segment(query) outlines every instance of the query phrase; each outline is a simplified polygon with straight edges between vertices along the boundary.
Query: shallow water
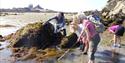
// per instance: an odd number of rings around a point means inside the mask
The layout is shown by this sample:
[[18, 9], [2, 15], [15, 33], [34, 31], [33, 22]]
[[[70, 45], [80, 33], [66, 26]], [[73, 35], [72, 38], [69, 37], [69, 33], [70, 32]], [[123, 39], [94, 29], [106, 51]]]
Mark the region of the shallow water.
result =
[[9, 48], [6, 47], [10, 44], [6, 41], [4, 42], [0, 42], [1, 46], [0, 45], [0, 49], [4, 48], [2, 49], [4, 50], [0, 50], [0, 63], [9, 63], [11, 59], [10, 55], [12, 54], [12, 53]]

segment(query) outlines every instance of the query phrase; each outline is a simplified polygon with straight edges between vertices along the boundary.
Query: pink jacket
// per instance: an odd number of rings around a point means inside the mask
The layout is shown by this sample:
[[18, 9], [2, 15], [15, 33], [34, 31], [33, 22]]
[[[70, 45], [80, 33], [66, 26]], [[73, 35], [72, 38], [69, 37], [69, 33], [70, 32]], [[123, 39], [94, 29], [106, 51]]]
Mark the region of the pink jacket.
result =
[[115, 33], [116, 29], [120, 26], [118, 25], [114, 25], [108, 28], [108, 30], [109, 32], [114, 33]]
[[[95, 34], [97, 34], [95, 26], [92, 22], [88, 20], [84, 20], [83, 23], [83, 24], [85, 28], [84, 31], [83, 29], [80, 35], [80, 39], [81, 38], [83, 42], [89, 42], [86, 40], [90, 40]], [[81, 35], [84, 33], [85, 33], [85, 36]]]
[[95, 25], [90, 21], [86, 20], [84, 22], [85, 27], [87, 31], [88, 37], [92, 38], [95, 34], [97, 34]]

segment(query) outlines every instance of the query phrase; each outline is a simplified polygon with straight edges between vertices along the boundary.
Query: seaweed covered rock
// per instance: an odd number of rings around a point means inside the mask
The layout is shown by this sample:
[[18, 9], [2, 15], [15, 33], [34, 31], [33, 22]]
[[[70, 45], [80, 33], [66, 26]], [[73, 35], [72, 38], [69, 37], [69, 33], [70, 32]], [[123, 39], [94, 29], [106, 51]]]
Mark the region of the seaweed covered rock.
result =
[[63, 38], [60, 45], [62, 49], [63, 48], [70, 48], [79, 46], [81, 44], [78, 42], [79, 43], [75, 43], [77, 42], [77, 38], [78, 38], [76, 34], [77, 33], [73, 33], [68, 36]]
[[52, 28], [54, 28], [50, 23], [46, 24], [40, 23], [42, 22], [36, 22], [38, 23], [29, 24], [26, 26], [20, 29], [15, 33], [12, 34], [8, 37], [10, 37], [9, 41], [11, 42], [11, 46], [14, 47], [29, 47], [27, 48], [35, 47], [43, 49], [47, 48], [47, 47], [59, 44], [60, 41], [61, 43], [61, 40], [62, 34], [60, 33], [55, 34], [53, 31], [54, 29]]

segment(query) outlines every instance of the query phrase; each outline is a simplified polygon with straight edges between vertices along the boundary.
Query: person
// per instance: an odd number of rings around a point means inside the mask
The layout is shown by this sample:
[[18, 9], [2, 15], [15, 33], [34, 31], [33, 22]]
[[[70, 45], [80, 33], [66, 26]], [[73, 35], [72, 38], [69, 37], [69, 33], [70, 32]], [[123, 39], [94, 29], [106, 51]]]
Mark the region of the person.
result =
[[101, 18], [99, 16], [99, 12], [100, 11], [96, 10], [92, 12], [92, 17], [96, 19], [94, 20], [98, 22], [99, 21], [100, 23]]
[[83, 20], [86, 20], [87, 18], [85, 14], [83, 13], [79, 13], [78, 15], [77, 13], [78, 20], [79, 24], [78, 22], [78, 27], [77, 34], [79, 38], [78, 38], [77, 42], [80, 42], [80, 49], [83, 53], [83, 54], [87, 55], [88, 47], [88, 42], [85, 42], [84, 39], [86, 38], [82, 37], [86, 34], [84, 32], [81, 37], [80, 35], [82, 31], [83, 30], [84, 30]]
[[[98, 19], [94, 17], [91, 15], [90, 15], [86, 17], [88, 18], [86, 19], [90, 20], [94, 25], [95, 23], [96, 31], [99, 33], [103, 33], [105, 31], [105, 27], [103, 23], [102, 24], [99, 17]], [[94, 15], [96, 16], [95, 13]]]
[[113, 47], [119, 47], [120, 48], [121, 47], [120, 42], [121, 44], [121, 38], [123, 35], [125, 31], [125, 29], [122, 25], [123, 21], [125, 21], [125, 19], [119, 19], [116, 21], [116, 25], [110, 26], [108, 29], [111, 34], [112, 32], [114, 36], [113, 39]]
[[63, 31], [64, 36], [66, 36], [66, 26], [64, 14], [63, 12], [60, 12], [57, 14], [58, 15], [52, 18], [47, 21], [48, 22], [54, 25], [54, 33], [59, 33], [57, 32]]
[[78, 28], [78, 19], [76, 15], [73, 15], [72, 20], [72, 22], [70, 24], [70, 32], [72, 33], [76, 33], [76, 32]]
[[[94, 55], [97, 49], [97, 47], [100, 41], [100, 37], [98, 32], [96, 31], [96, 27], [95, 26], [90, 20], [86, 19], [84, 21], [83, 19], [83, 24], [84, 28], [81, 33], [79, 39], [78, 37], [78, 41], [81, 37], [82, 35], [84, 42], [88, 43], [89, 48], [88, 51], [88, 55], [89, 59], [88, 63], [94, 63], [95, 57]], [[85, 35], [82, 34], [85, 33]]]

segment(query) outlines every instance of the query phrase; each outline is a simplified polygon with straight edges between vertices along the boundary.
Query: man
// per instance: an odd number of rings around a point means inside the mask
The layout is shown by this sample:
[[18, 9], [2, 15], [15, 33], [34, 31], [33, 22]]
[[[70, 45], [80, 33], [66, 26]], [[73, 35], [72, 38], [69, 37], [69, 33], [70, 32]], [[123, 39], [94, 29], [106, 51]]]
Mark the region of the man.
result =
[[64, 36], [66, 36], [66, 26], [65, 28], [66, 25], [64, 17], [64, 13], [62, 12], [60, 12], [57, 14], [58, 15], [48, 20], [47, 22], [51, 23], [54, 27], [54, 33], [59, 33], [57, 32], [63, 31]]

